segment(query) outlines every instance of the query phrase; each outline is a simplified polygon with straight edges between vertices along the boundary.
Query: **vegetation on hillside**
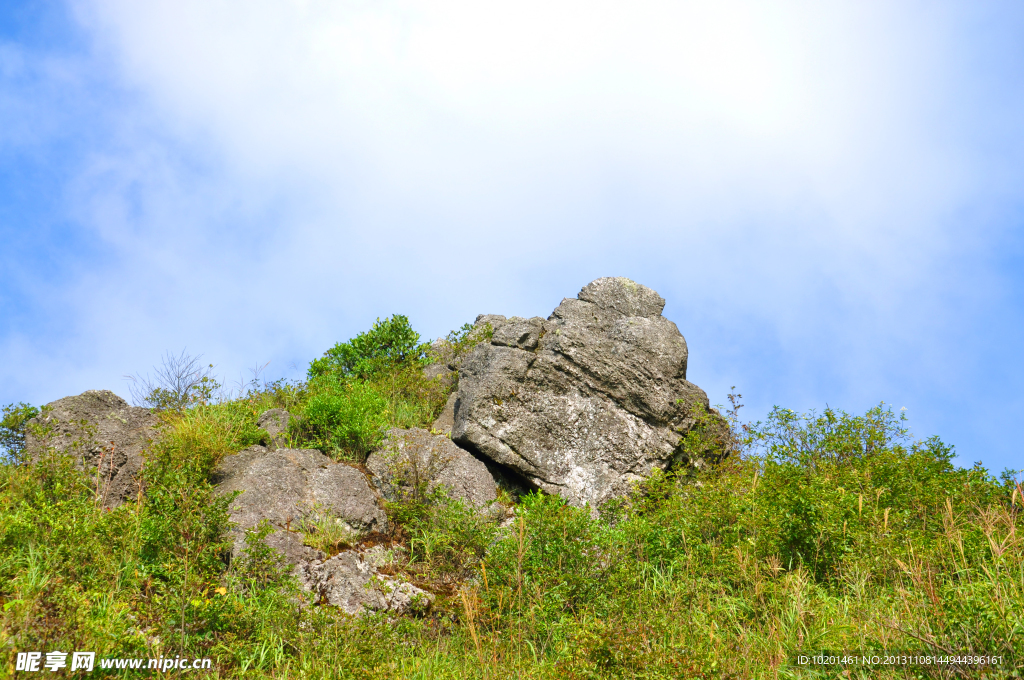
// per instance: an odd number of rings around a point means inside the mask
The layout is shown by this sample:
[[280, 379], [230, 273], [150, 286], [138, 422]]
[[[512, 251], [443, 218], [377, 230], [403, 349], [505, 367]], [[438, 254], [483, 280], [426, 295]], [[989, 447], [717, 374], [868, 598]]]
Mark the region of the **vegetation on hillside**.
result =
[[[202, 389], [160, 411], [165, 435], [148, 455], [141, 494], [111, 511], [101, 507], [89, 475], [59, 455], [23, 460], [23, 434], [35, 410], [21, 403], [4, 409], [0, 441], [10, 454], [0, 466], [0, 605], [0, 672], [14, 675], [14, 651], [86, 650], [105, 656], [215, 658], [211, 675], [230, 677], [473, 678], [606, 678], [1015, 677], [1024, 658], [1024, 494], [1010, 472], [996, 478], [979, 466], [963, 470], [952, 465], [952, 448], [935, 438], [913, 441], [903, 416], [882, 405], [858, 416], [831, 409], [807, 415], [776, 407], [763, 423], [739, 424], [734, 403], [729, 458], [712, 468], [655, 474], [627, 497], [603, 507], [598, 519], [551, 496], [532, 494], [514, 500], [514, 520], [506, 529], [439, 492], [388, 505], [397, 572], [438, 595], [434, 607], [417, 617], [348, 616], [329, 606], [297, 606], [297, 586], [275, 554], [252, 532], [244, 558], [226, 566], [227, 499], [215, 496], [210, 473], [222, 457], [265, 439], [256, 419], [264, 410], [279, 406], [303, 417], [290, 433], [294, 446], [314, 446], [337, 458], [360, 463], [388, 426], [430, 426], [453, 385], [425, 377], [422, 368], [434, 356], [401, 316], [394, 316], [312, 362], [306, 382], [252, 383], [245, 394], [218, 400]], [[899, 651], [937, 656], [967, 654], [1003, 657], [1000, 667], [934, 665], [813, 668], [796, 662], [797, 655], [826, 650], [854, 653]], [[465, 327], [444, 351], [469, 352], [474, 341]], [[685, 445], [703, 451], [709, 443], [696, 434]]]

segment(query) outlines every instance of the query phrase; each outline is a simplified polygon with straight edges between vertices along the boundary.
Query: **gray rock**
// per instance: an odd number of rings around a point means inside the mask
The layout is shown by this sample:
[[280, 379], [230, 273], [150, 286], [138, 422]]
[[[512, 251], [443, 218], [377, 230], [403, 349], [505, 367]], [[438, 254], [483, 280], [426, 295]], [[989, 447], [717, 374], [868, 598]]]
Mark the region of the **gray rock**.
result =
[[[431, 343], [427, 353], [430, 362], [423, 370], [426, 378], [439, 380], [445, 390], [453, 389], [457, 381], [457, 371], [464, 357], [464, 344], [458, 347], [449, 342], [447, 338], [440, 338]], [[486, 328], [489, 324], [492, 330], [504, 324], [506, 320], [504, 316], [494, 315], [479, 315], [476, 320], [474, 327], [467, 339], [471, 341], [485, 339]]]
[[432, 431], [450, 436], [454, 423], [454, 408], [457, 397], [457, 392], [452, 392], [440, 414], [431, 426]]
[[230, 505], [230, 520], [235, 523], [233, 553], [236, 557], [244, 547], [245, 532], [267, 519], [276, 530], [264, 539], [268, 546], [282, 553], [293, 569], [303, 589], [311, 594], [315, 603], [334, 605], [353, 615], [376, 610], [403, 613], [425, 610], [433, 601], [433, 596], [408, 583], [378, 572], [388, 561], [383, 550], [374, 547], [367, 551], [347, 550], [330, 557], [319, 550], [303, 544], [303, 523], [317, 516], [343, 522], [352, 532], [385, 531], [387, 520], [363, 473], [354, 467], [333, 461], [318, 451], [287, 449], [271, 451], [261, 446], [255, 446], [225, 458], [215, 471], [214, 478], [220, 495], [242, 491]]
[[26, 454], [29, 460], [37, 460], [48, 449], [75, 457], [78, 468], [94, 475], [103, 504], [107, 507], [117, 506], [125, 499], [135, 497], [139, 490], [139, 478], [143, 463], [143, 451], [159, 437], [158, 417], [147, 408], [133, 407], [112, 392], [89, 390], [80, 395], [66, 397], [44, 406], [40, 415], [31, 421], [26, 434]]
[[223, 459], [212, 475], [219, 494], [242, 492], [230, 505], [230, 520], [235, 523], [233, 554], [237, 555], [244, 547], [245, 532], [257, 526], [262, 519], [268, 520], [277, 530], [266, 538], [267, 544], [283, 553], [292, 564], [323, 556], [318, 551], [303, 544], [300, 528], [304, 519], [319, 515], [331, 515], [341, 520], [354, 532], [386, 531], [387, 519], [363, 473], [355, 468], [332, 460], [318, 451], [289, 449], [270, 451], [261, 446], [255, 446]]
[[539, 317], [525, 319], [518, 317], [512, 317], [495, 329], [492, 337], [491, 344], [496, 346], [517, 348], [532, 351], [537, 348], [545, 320]]
[[503, 315], [487, 314], [480, 314], [475, 320], [474, 325], [478, 327], [482, 327], [489, 324], [495, 333], [498, 329], [507, 322], [507, 318]]
[[419, 428], [407, 429], [391, 429], [380, 447], [368, 457], [366, 464], [386, 497], [396, 499], [415, 493], [418, 481], [428, 493], [440, 485], [445, 487], [450, 497], [464, 500], [481, 509], [496, 500], [496, 484], [485, 464], [454, 444], [447, 436], [433, 434]]
[[357, 551], [344, 551], [326, 560], [306, 563], [299, 566], [296, 571], [300, 583], [304, 590], [311, 593], [316, 602], [338, 606], [348, 613], [355, 615], [376, 611], [387, 611], [401, 614], [426, 610], [433, 602], [434, 596], [404, 581], [379, 573], [380, 555], [370, 552], [362, 554]]
[[426, 379], [441, 379], [447, 382], [456, 378], [451, 374], [457, 369], [452, 365], [451, 360], [453, 359], [449, 344], [444, 338], [440, 338], [431, 343], [428, 355], [431, 359], [431, 363], [424, 367], [423, 371]]
[[661, 315], [665, 302], [655, 291], [624, 278], [601, 278], [584, 287], [576, 299], [565, 299], [547, 320], [513, 317], [495, 325], [492, 342], [479, 345], [460, 367], [452, 440], [512, 470], [543, 491], [560, 494], [575, 506], [596, 505], [627, 492], [633, 483], [680, 460], [679, 444], [682, 435], [695, 425], [698, 416], [708, 412], [708, 399], [702, 390], [686, 380], [687, 346], [676, 325]]
[[259, 417], [257, 422], [258, 427], [266, 431], [269, 437], [268, 447], [271, 450], [288, 447], [288, 429], [291, 420], [296, 418], [284, 409], [279, 408], [275, 408], [264, 412]]

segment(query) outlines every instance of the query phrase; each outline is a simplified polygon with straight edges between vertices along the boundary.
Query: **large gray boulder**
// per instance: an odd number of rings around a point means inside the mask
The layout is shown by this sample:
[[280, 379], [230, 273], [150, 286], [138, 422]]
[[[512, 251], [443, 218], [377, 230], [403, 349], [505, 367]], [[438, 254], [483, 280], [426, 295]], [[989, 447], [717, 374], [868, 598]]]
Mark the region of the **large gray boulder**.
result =
[[38, 460], [48, 449], [74, 457], [78, 468], [89, 473], [98, 485], [98, 492], [104, 506], [113, 507], [138, 493], [144, 450], [159, 437], [158, 417], [146, 408], [129, 406], [127, 402], [112, 392], [104, 390], [89, 390], [79, 395], [62, 398], [43, 407], [39, 416], [30, 422], [26, 434], [26, 455], [29, 460]]
[[418, 428], [390, 430], [380, 447], [368, 457], [366, 464], [385, 496], [392, 500], [432, 491], [439, 486], [443, 486], [451, 498], [461, 499], [478, 508], [483, 508], [496, 500], [496, 483], [485, 464], [455, 444], [446, 436], [434, 434]]
[[333, 461], [317, 450], [280, 449], [272, 452], [261, 446], [255, 446], [223, 459], [214, 472], [213, 479], [220, 495], [241, 492], [233, 501], [229, 509], [229, 520], [235, 524], [233, 554], [237, 555], [244, 547], [245, 532], [256, 527], [265, 518], [276, 528], [266, 539], [266, 543], [280, 552], [293, 564], [324, 557], [319, 551], [304, 544], [303, 526], [306, 521], [325, 520], [344, 522], [351, 534], [387, 530], [387, 519], [363, 473], [354, 467]]
[[491, 342], [479, 344], [460, 366], [452, 439], [458, 444], [511, 469], [542, 490], [565, 497], [572, 505], [597, 507], [607, 499], [626, 493], [634, 482], [681, 460], [680, 439], [708, 409], [707, 395], [686, 379], [687, 345], [675, 324], [661, 315], [665, 302], [655, 291], [624, 278], [602, 278], [584, 287], [576, 299], [564, 299], [548, 319], [484, 316], [494, 329]]

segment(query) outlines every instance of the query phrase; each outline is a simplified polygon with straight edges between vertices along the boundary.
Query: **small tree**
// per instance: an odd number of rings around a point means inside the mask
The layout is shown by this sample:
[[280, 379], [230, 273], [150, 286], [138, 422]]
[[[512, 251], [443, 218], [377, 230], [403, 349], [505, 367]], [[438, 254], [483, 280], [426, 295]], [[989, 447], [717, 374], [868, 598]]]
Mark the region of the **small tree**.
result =
[[22, 462], [25, 446], [25, 431], [29, 420], [33, 418], [39, 414], [39, 409], [22, 402], [17, 404], [10, 404], [2, 408], [2, 418], [0, 418], [0, 459], [6, 459], [7, 462], [18, 463]]
[[129, 382], [129, 390], [134, 404], [162, 410], [182, 410], [194, 404], [208, 402], [221, 386], [212, 375], [213, 364], [203, 366], [200, 361], [203, 355], [192, 356], [185, 350], [178, 356], [166, 353], [160, 366], [155, 368], [156, 375], [153, 379], [148, 375], [124, 376]]

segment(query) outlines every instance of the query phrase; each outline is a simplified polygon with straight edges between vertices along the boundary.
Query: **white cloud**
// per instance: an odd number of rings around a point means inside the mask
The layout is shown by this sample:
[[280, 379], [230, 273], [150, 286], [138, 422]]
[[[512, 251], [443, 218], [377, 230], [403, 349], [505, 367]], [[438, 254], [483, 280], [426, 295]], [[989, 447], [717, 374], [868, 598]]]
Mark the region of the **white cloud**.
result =
[[[113, 269], [86, 274], [66, 297], [76, 311], [71, 332], [84, 340], [77, 362], [133, 371], [186, 344], [234, 371], [267, 359], [301, 362], [381, 315], [404, 311], [433, 336], [483, 311], [543, 314], [596, 275], [627, 274], [662, 291], [685, 334], [704, 343], [691, 365], [719, 389], [738, 372], [755, 377], [758, 388], [817, 401], [824, 389], [857, 398], [912, 375], [923, 381], [919, 392], [960, 386], [927, 375], [947, 366], [949, 324], [1006, 284], [984, 268], [1001, 234], [980, 207], [1016, 198], [1020, 139], [1006, 110], [1020, 111], [1018, 96], [999, 115], [963, 61], [965, 12], [944, 5], [877, 2], [522, 2], [511, 5], [464, 2], [409, 2], [76, 0], [75, 13], [95, 45], [94, 62], [128, 94], [107, 112], [115, 133], [94, 150], [70, 193], [72, 212], [114, 252]], [[1012, 136], [1016, 145], [995, 164], [978, 141], [996, 129]], [[747, 357], [736, 367], [712, 363], [763, 351], [769, 345], [768, 368]], [[965, 248], [961, 228], [965, 218], [979, 237]], [[56, 362], [37, 353], [29, 364]]]

